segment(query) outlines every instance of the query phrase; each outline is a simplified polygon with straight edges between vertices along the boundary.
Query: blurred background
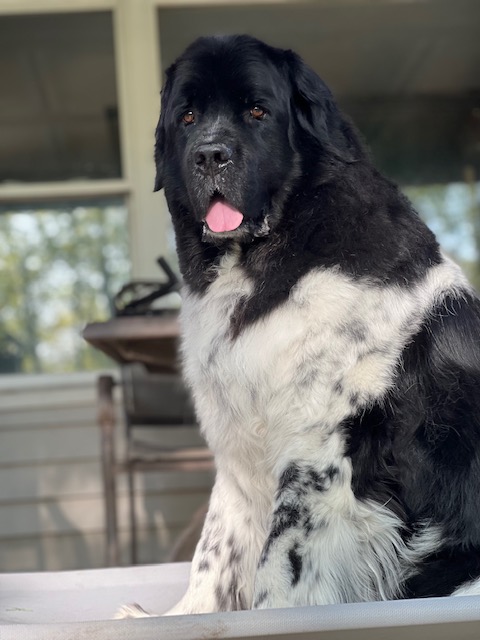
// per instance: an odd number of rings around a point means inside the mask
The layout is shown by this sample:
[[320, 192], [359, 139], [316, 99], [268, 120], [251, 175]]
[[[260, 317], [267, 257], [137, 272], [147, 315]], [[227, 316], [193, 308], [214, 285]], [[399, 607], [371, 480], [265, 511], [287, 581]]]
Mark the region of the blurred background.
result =
[[[113, 314], [113, 296], [130, 278], [158, 278], [156, 259], [160, 254], [176, 265], [173, 236], [163, 194], [153, 194], [153, 143], [163, 71], [197, 35], [247, 32], [277, 46], [296, 49], [331, 87], [342, 108], [354, 119], [371, 148], [379, 168], [400, 184], [451, 256], [463, 266], [473, 283], [480, 288], [480, 3], [476, 0], [262, 0], [0, 0], [0, 571], [90, 568], [105, 565], [104, 501], [96, 409], [95, 382], [99, 371], [115, 371], [115, 363], [81, 339], [86, 322], [108, 320]], [[138, 562], [164, 561], [194, 512], [207, 501], [213, 475], [207, 471], [188, 473], [170, 471], [146, 475], [137, 482], [135, 498], [138, 522]], [[129, 563], [127, 487], [121, 476], [117, 485], [120, 563]], [[122, 390], [115, 397], [118, 451], [124, 448]]]

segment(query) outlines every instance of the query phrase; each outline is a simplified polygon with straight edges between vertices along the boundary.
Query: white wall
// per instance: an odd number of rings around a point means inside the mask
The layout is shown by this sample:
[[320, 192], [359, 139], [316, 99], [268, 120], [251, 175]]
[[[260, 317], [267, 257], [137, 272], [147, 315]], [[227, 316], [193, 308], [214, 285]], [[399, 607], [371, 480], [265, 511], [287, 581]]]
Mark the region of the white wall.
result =
[[[95, 374], [85, 373], [60, 376], [0, 376], [0, 571], [54, 570], [99, 567], [104, 565], [104, 521], [99, 439], [99, 432], [96, 422]], [[210, 473], [151, 473], [138, 475], [138, 489], [137, 508], [140, 540], [139, 549], [140, 562], [157, 562], [165, 559], [171, 547], [195, 510], [207, 500], [212, 480]], [[126, 484], [124, 475], [118, 478], [118, 500], [122, 563], [128, 564], [128, 542]], [[191, 438], [189, 429], [164, 429], [156, 431], [166, 443]], [[117, 398], [119, 420], [117, 450], [121, 454], [123, 444], [120, 402]]]

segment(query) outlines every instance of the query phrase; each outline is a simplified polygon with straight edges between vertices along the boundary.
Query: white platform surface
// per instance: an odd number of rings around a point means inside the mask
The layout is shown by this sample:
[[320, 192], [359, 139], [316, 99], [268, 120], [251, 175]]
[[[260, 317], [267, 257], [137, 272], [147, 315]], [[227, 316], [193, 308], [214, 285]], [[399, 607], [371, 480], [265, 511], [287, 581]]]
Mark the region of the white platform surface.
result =
[[186, 589], [189, 571], [189, 564], [164, 565], [68, 572], [0, 574], [0, 640], [195, 640], [217, 638], [287, 640], [291, 638], [330, 640], [480, 640], [480, 596], [459, 597], [299, 608], [129, 620], [111, 620], [114, 613], [121, 604], [137, 602], [146, 609], [158, 613], [164, 612], [178, 600]]

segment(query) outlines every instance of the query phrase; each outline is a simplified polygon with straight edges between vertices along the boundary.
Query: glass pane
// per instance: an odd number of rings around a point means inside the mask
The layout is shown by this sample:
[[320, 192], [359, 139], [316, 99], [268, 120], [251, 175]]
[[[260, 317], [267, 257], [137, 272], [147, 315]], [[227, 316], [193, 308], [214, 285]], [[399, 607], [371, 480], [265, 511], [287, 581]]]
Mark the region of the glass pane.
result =
[[274, 45], [296, 50], [329, 84], [344, 111], [350, 115], [362, 132], [380, 169], [401, 184], [431, 228], [436, 232], [445, 250], [464, 266], [473, 282], [480, 288], [480, 4], [477, 0], [425, 2], [343, 3], [328, 1], [320, 3], [248, 7], [166, 8], [159, 10], [159, 25], [163, 64], [167, 67], [189, 42], [201, 35], [216, 33], [249, 33]]
[[445, 252], [461, 265], [473, 285], [480, 291], [480, 181], [472, 176], [470, 182], [452, 182], [445, 184], [429, 184], [421, 186], [405, 186], [404, 190], [428, 225], [437, 235]]
[[0, 99], [0, 182], [21, 181], [49, 181], [85, 178], [108, 178], [121, 176], [112, 21], [110, 12], [13, 16], [0, 16]]
[[112, 364], [85, 343], [80, 334], [87, 322], [111, 318], [113, 296], [129, 279], [130, 267], [128, 257], [128, 224], [126, 208], [121, 201], [27, 205], [20, 207], [1, 206], [0, 211], [0, 295], [2, 310], [0, 318], [0, 373], [22, 372], [26, 373], [63, 372], [96, 368]]

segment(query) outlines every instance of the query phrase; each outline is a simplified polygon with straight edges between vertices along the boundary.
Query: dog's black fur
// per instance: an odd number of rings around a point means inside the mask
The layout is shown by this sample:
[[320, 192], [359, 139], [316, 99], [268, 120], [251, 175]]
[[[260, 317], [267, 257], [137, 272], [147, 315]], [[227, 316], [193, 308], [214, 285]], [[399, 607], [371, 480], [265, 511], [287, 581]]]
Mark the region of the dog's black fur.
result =
[[[239, 263], [253, 284], [253, 293], [238, 305], [231, 319], [231, 341], [282, 305], [301, 278], [316, 268], [335, 268], [355, 280], [368, 279], [374, 286], [411, 288], [443, 259], [435, 238], [396, 186], [376, 170], [353, 124], [339, 111], [327, 86], [294, 52], [275, 49], [247, 36], [200, 38], [169, 68], [163, 93], [161, 117], [156, 132], [156, 190], [164, 187], [176, 234], [181, 271], [188, 288], [202, 297], [217, 276], [216, 267], [222, 255], [239, 246]], [[441, 540], [436, 551], [428, 555], [404, 585], [403, 596], [419, 597], [451, 594], [458, 586], [480, 577], [480, 304], [475, 294], [467, 291], [441, 300], [403, 351], [393, 386], [384, 397], [367, 407], [351, 396], [352, 416], [342, 424], [353, 469], [352, 489], [359, 499], [371, 498], [389, 507], [405, 523], [404, 538], [409, 539], [422, 521], [441, 525]], [[240, 228], [218, 237], [205, 228], [204, 218], [213, 197], [223, 197], [246, 216]], [[227, 145], [230, 161], [220, 173], [202, 171], [194, 160], [197, 148], [211, 142]], [[257, 120], [249, 112], [256, 104], [266, 111], [265, 118]], [[193, 111], [195, 122], [184, 125], [182, 114]]]

